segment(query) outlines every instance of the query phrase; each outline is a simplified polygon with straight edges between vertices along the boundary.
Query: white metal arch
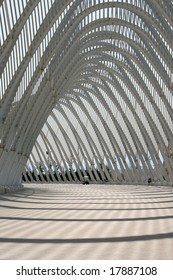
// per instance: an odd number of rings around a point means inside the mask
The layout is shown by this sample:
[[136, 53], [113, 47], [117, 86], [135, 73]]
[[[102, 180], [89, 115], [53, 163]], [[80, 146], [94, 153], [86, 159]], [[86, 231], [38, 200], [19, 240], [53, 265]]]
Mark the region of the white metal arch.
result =
[[88, 175], [90, 180], [94, 182], [108, 181], [117, 183], [134, 184], [147, 183], [149, 178], [156, 184], [172, 184], [173, 178], [173, 47], [173, 2], [168, 0], [36, 0], [0, 0], [0, 186], [12, 186], [20, 184], [23, 172], [23, 180], [32, 181], [62, 182], [66, 181], [77, 182], [82, 181], [84, 176]]

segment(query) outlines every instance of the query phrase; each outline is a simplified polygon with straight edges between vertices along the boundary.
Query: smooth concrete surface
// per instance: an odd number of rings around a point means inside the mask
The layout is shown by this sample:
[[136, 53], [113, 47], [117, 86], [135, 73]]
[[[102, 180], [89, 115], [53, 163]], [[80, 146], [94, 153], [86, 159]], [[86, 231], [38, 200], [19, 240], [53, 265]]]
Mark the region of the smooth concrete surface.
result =
[[88, 185], [35, 185], [26, 185], [23, 190], [15, 194], [1, 195], [0, 200], [0, 259], [59, 259], [63, 260], [68, 259], [97, 260], [128, 259], [173, 259], [173, 188], [169, 187], [141, 186]]

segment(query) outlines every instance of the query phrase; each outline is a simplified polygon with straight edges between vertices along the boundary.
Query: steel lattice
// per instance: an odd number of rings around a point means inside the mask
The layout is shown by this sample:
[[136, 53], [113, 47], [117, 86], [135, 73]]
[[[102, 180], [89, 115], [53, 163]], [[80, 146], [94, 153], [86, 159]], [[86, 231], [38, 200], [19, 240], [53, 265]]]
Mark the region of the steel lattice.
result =
[[85, 175], [93, 182], [107, 182], [130, 184], [145, 184], [150, 180], [156, 184], [172, 184], [173, 176], [173, 49], [173, 2], [168, 0], [67, 0], [0, 0], [0, 182], [2, 186], [20, 184], [22, 171], [24, 181], [49, 182], [82, 181]]

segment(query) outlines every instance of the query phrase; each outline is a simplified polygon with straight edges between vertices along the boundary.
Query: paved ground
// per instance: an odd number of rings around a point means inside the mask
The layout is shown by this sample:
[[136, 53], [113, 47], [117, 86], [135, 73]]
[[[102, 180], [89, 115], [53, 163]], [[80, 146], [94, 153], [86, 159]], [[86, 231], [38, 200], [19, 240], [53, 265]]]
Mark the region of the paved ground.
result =
[[79, 185], [27, 185], [22, 192], [12, 195], [1, 195], [0, 204], [0, 259], [77, 259], [97, 260], [104, 259], [173, 259], [173, 188], [169, 187], [122, 186], [104, 185], [91, 185], [87, 186]]

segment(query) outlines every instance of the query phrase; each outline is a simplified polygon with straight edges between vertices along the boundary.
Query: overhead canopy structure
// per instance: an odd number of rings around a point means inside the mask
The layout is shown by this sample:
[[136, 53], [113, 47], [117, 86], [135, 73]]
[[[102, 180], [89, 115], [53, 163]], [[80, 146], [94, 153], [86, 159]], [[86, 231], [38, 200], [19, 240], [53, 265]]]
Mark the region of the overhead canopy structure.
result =
[[12, 0], [0, 0], [0, 186], [20, 184], [22, 174], [25, 181], [82, 181], [84, 176], [88, 176], [90, 180], [95, 182], [106, 181], [115, 183], [136, 184], [153, 181], [157, 184], [172, 184], [173, 178], [173, 22], [173, 1], [167, 0]]

